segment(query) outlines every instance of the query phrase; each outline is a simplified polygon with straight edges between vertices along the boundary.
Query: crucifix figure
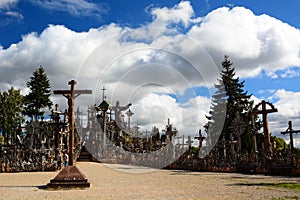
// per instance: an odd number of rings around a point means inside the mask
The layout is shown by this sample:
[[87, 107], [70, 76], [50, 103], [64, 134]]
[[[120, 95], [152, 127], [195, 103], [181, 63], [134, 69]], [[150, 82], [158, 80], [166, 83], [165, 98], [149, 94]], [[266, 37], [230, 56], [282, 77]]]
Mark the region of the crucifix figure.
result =
[[293, 134], [296, 133], [300, 133], [300, 130], [294, 130], [292, 126], [292, 121], [289, 121], [288, 124], [288, 128], [285, 132], [281, 132], [281, 134], [285, 135], [286, 134], [290, 134], [290, 147], [291, 153], [293, 156], [294, 151], [293, 138]]
[[[272, 158], [272, 149], [270, 139], [270, 134], [268, 124], [268, 116], [266, 116], [270, 113], [278, 112], [278, 111], [274, 106], [274, 105], [270, 103], [263, 100], [258, 104], [254, 107], [252, 115], [253, 114], [262, 114], [263, 122], [264, 141], [264, 150], [265, 156], [269, 162]], [[267, 106], [268, 105], [272, 108], [268, 109], [267, 110]], [[259, 110], [259, 108], [261, 105], [261, 110]]]
[[122, 111], [124, 111], [128, 109], [129, 109], [129, 108], [132, 104], [130, 103], [125, 106], [120, 106], [120, 104], [118, 100], [116, 102], [116, 106], [114, 106], [112, 107], [114, 111], [115, 117], [115, 121], [119, 130], [123, 130], [125, 129], [124, 124], [122, 118]]
[[74, 109], [74, 102], [75, 98], [82, 94], [92, 94], [92, 91], [90, 90], [75, 90], [76, 81], [75, 80], [71, 80], [70, 82], [69, 80], [70, 90], [56, 90], [55, 89], [54, 94], [60, 94], [67, 98], [68, 102], [68, 106], [69, 124], [70, 129], [69, 140], [69, 165], [72, 166], [74, 165], [74, 159], [75, 161], [74, 152]]
[[166, 137], [167, 135], [170, 143], [173, 141], [174, 135], [175, 137], [178, 133], [178, 132], [174, 127], [174, 130], [172, 124], [170, 124], [170, 120], [168, 117], [168, 124], [166, 126]]

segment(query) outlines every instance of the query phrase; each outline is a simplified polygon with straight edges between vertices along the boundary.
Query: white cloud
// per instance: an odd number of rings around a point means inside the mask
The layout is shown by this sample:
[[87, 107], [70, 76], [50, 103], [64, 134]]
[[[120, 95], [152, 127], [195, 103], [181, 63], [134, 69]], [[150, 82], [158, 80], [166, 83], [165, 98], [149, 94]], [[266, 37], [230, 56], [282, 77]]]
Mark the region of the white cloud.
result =
[[2, 8], [6, 9], [9, 9], [10, 7], [15, 5], [19, 0], [1, 0], [0, 3], [0, 9], [4, 9]]
[[231, 9], [226, 7], [223, 7], [215, 10], [208, 14], [199, 25], [193, 26], [188, 35], [195, 40], [201, 43], [209, 52], [215, 58], [223, 56], [225, 54], [229, 55], [237, 68], [238, 75], [244, 77], [252, 77], [258, 75], [263, 70], [264, 70], [271, 74], [277, 70], [286, 68], [289, 66], [300, 66], [299, 49], [300, 51], [300, 31], [297, 29], [272, 17], [265, 15], [256, 16], [253, 12], [248, 9], [241, 7], [235, 7]]
[[24, 18], [22, 14], [14, 11], [8, 11], [4, 13], [8, 16], [9, 16], [22, 20]]
[[[69, 79], [77, 79], [79, 89], [93, 89], [93, 96], [83, 95], [76, 99], [76, 105], [84, 106], [98, 104], [100, 100], [103, 86], [107, 88], [107, 97], [113, 104], [118, 99], [122, 104], [133, 103], [134, 120], [145, 127], [154, 125], [149, 122], [162, 126], [159, 122], [165, 125], [167, 117], [184, 134], [195, 134], [199, 128], [205, 124], [206, 120], [204, 116], [208, 111], [210, 103], [208, 98], [193, 96], [186, 102], [179, 102], [168, 94], [177, 95], [183, 94], [187, 89], [197, 86], [210, 87], [219, 75], [218, 67], [223, 59], [224, 54], [228, 54], [233, 62], [239, 76], [248, 77], [255, 76], [265, 69], [269, 73], [292, 66], [300, 66], [299, 55], [300, 39], [299, 30], [266, 15], [256, 16], [248, 9], [237, 7], [232, 9], [221, 8], [209, 13], [200, 23], [199, 18], [195, 18], [193, 10], [189, 2], [185, 1], [180, 3], [172, 8], [152, 8], [153, 22], [135, 29], [111, 24], [84, 32], [76, 32], [60, 25], [50, 25], [41, 34], [31, 33], [23, 36], [21, 41], [5, 49], [0, 49], [0, 82], [1, 90], [6, 90], [11, 84], [25, 92], [25, 84], [33, 72], [38, 66], [43, 65], [54, 89], [67, 89]], [[276, 92], [276, 97], [280, 99], [275, 105], [286, 112], [286, 116], [296, 116], [300, 109], [295, 108], [299, 95], [282, 90]], [[64, 5], [72, 1], [43, 1], [50, 8], [55, 4]], [[65, 105], [66, 101], [62, 96], [52, 96], [56, 103]], [[82, 5], [88, 1], [78, 1], [75, 6], [75, 11], [80, 14]], [[188, 30], [187, 36], [179, 33], [176, 25], [181, 25]], [[35, 0], [36, 4], [42, 1]], [[294, 73], [290, 72], [286, 76]]]
[[99, 17], [107, 11], [107, 7], [103, 4], [98, 4], [90, 2], [86, 0], [75, 0], [77, 1], [71, 0], [31, 0], [29, 1], [36, 5], [46, 9], [60, 11], [67, 12], [74, 16], [97, 16]]
[[169, 118], [174, 127], [179, 130], [181, 135], [189, 135], [194, 136], [197, 132], [197, 130], [203, 126], [206, 122], [205, 113], [207, 115], [210, 103], [210, 99], [200, 96], [192, 98], [186, 103], [182, 106], [178, 104], [175, 99], [167, 95], [149, 94], [132, 106], [132, 110], [135, 114], [132, 116], [133, 124], [138, 124], [142, 129], [146, 129], [150, 130], [154, 126], [158, 127], [160, 130], [164, 129], [168, 118]]
[[173, 24], [177, 25], [181, 24], [185, 27], [189, 26], [191, 22], [196, 22], [200, 20], [202, 18], [195, 19], [194, 16], [194, 11], [189, 1], [183, 1], [176, 5], [172, 8], [163, 7], [163, 8], [154, 7], [149, 7], [148, 9], [153, 17], [153, 20], [150, 26], [155, 27], [166, 27], [169, 25]]
[[0, 27], [4, 26], [16, 20], [19, 21], [23, 20], [24, 17], [23, 16], [20, 12], [16, 11], [15, 7], [19, 1], [20, 0], [2, 0], [0, 3], [0, 15], [2, 18], [2, 19], [0, 23]]
[[35, 33], [24, 35], [19, 43], [13, 44], [7, 49], [0, 50], [0, 59], [4, 61], [0, 64], [1, 72], [0, 77], [1, 82], [12, 84], [22, 88], [34, 70], [41, 65], [43, 65], [52, 83], [54, 88], [61, 87], [65, 85], [69, 79], [74, 79], [79, 68], [89, 54], [110, 35], [117, 34], [121, 29], [115, 25], [111, 24], [100, 29], [91, 29], [87, 32], [77, 33], [63, 26], [56, 25], [51, 25], [47, 28], [39, 35]]
[[299, 71], [288, 68], [288, 69], [285, 70], [284, 73], [281, 74], [281, 77], [284, 78], [288, 78], [299, 77], [300, 74]]
[[275, 93], [275, 97], [279, 98], [279, 99], [275, 104], [275, 105], [281, 112], [284, 117], [284, 118], [295, 117], [300, 117], [300, 107], [299, 103], [300, 97], [300, 92], [297, 92], [287, 91], [284, 89], [280, 89]]

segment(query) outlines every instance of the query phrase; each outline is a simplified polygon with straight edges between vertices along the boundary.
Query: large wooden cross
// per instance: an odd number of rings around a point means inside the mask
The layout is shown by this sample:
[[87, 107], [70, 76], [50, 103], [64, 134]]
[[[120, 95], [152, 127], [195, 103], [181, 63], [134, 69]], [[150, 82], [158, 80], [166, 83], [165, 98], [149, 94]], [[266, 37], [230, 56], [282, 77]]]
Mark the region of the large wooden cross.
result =
[[202, 132], [200, 128], [199, 130], [199, 136], [194, 137], [194, 139], [200, 140], [199, 141], [199, 152], [202, 147], [203, 140], [207, 137], [202, 136]]
[[[278, 111], [274, 106], [274, 105], [270, 103], [263, 100], [258, 104], [254, 107], [252, 114], [262, 114], [263, 122], [264, 141], [265, 158], [266, 157], [269, 161], [272, 157], [272, 151], [271, 147], [270, 134], [268, 124], [268, 114], [271, 113], [278, 112]], [[267, 110], [267, 106], [268, 105], [272, 108], [268, 109]], [[257, 109], [261, 106], [261, 110]]]
[[288, 124], [288, 128], [285, 132], [281, 132], [281, 134], [285, 135], [286, 134], [290, 134], [290, 145], [291, 153], [293, 156], [294, 151], [293, 138], [293, 134], [296, 133], [300, 133], [300, 130], [294, 130], [292, 126], [292, 121], [289, 121]]
[[74, 144], [74, 102], [75, 98], [82, 94], [92, 94], [92, 91], [90, 90], [75, 90], [76, 81], [75, 80], [71, 80], [70, 82], [69, 80], [70, 90], [56, 90], [55, 89], [54, 94], [60, 94], [67, 98], [68, 102], [68, 106], [69, 122], [70, 133], [69, 136], [69, 165], [72, 166], [75, 164], [74, 160], [75, 162], [74, 149], [75, 151]]

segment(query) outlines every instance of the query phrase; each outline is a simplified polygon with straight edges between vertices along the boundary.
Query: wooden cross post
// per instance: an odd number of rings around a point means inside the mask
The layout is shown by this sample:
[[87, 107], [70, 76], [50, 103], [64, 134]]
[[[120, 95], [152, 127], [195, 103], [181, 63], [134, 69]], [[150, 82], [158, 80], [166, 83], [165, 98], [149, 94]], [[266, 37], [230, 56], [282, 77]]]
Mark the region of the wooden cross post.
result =
[[[272, 156], [272, 151], [270, 139], [270, 134], [268, 124], [268, 116], [266, 116], [270, 113], [278, 112], [278, 110], [270, 103], [263, 100], [260, 103], [254, 107], [252, 115], [253, 114], [262, 114], [263, 119], [263, 123], [264, 141], [264, 145], [265, 155], [268, 160], [271, 160]], [[266, 109], [268, 104], [271, 108], [270, 109]], [[262, 107], [260, 111], [258, 108], [260, 106]]]
[[69, 140], [69, 165], [72, 166], [76, 163], [73, 162], [75, 161], [74, 152], [75, 148], [74, 147], [74, 102], [75, 98], [82, 94], [92, 94], [92, 91], [90, 90], [75, 90], [76, 81], [75, 80], [71, 80], [70, 82], [69, 80], [70, 90], [56, 90], [55, 89], [54, 94], [60, 94], [67, 98], [68, 102], [68, 106], [69, 124], [70, 129]]
[[194, 139], [200, 140], [199, 141], [199, 152], [201, 148], [202, 146], [202, 144], [203, 140], [207, 137], [202, 136], [202, 133], [200, 128], [199, 130], [199, 136], [194, 137]]
[[293, 134], [296, 133], [300, 133], [300, 130], [293, 130], [292, 125], [292, 121], [289, 121], [288, 124], [288, 128], [285, 132], [281, 132], [281, 134], [285, 135], [286, 134], [290, 134], [290, 145], [291, 153], [293, 156], [294, 151], [293, 138]]

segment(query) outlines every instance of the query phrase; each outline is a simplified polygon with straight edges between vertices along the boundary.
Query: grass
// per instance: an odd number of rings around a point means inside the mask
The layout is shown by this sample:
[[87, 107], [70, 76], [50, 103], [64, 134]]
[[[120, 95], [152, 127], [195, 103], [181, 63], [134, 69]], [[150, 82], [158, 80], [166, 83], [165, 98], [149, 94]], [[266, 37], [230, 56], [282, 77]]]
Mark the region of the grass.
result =
[[285, 197], [273, 198], [271, 199], [273, 200], [299, 200], [299, 197], [297, 196], [283, 196]]
[[254, 186], [263, 186], [276, 187], [289, 189], [294, 190], [300, 190], [300, 183], [239, 183], [239, 185]]

